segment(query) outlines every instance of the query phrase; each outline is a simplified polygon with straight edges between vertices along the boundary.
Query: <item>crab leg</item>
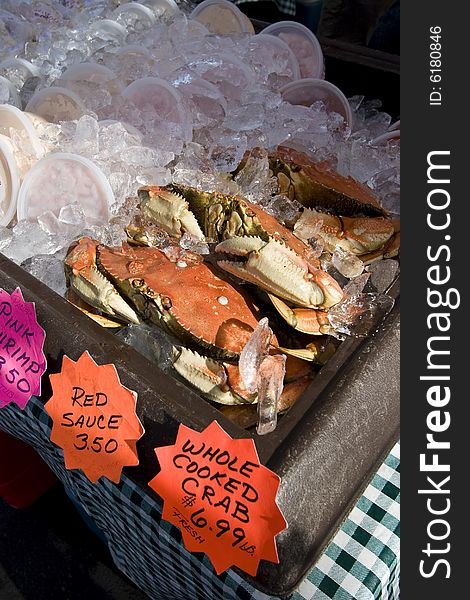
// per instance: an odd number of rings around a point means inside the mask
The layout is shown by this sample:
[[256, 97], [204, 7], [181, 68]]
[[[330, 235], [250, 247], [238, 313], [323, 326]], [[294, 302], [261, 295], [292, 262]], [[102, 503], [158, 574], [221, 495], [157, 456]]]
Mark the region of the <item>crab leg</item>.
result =
[[267, 291], [281, 296], [285, 299], [302, 306], [325, 307], [337, 303], [326, 296], [323, 288], [312, 280], [312, 276], [308, 272], [308, 267], [302, 259], [294, 252], [277, 240], [272, 239], [267, 242], [257, 237], [237, 237], [226, 240], [216, 246], [216, 252], [223, 252], [247, 258], [246, 262], [228, 261], [218, 261], [218, 265], [225, 270], [240, 278], [260, 286]]
[[113, 285], [99, 271], [96, 263], [97, 259], [97, 248], [99, 244], [89, 238], [85, 237], [72, 246], [65, 261], [67, 279], [71, 287], [80, 298], [92, 306], [101, 310], [114, 317], [120, 318], [127, 322], [138, 324], [140, 320], [136, 312], [124, 300]]
[[227, 373], [223, 364], [182, 347], [175, 351], [175, 355], [173, 365], [176, 371], [186, 380], [202, 392], [208, 398], [220, 404], [231, 405], [251, 403], [233, 392], [227, 383]]
[[327, 312], [308, 308], [291, 308], [279, 298], [272, 294], [268, 294], [269, 298], [278, 312], [291, 327], [298, 331], [312, 335], [322, 335], [330, 333], [332, 328], [328, 319]]
[[157, 186], [147, 186], [139, 189], [138, 194], [141, 201], [141, 206], [142, 214], [171, 235], [179, 238], [186, 232], [190, 234], [200, 241], [205, 241], [205, 237], [194, 215], [188, 208], [188, 203], [181, 195], [164, 189]]

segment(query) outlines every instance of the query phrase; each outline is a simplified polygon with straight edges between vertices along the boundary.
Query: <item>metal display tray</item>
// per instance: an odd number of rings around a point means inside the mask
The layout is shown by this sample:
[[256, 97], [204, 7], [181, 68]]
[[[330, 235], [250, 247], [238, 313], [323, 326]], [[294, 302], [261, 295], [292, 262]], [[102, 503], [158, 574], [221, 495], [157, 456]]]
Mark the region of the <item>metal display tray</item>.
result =
[[[138, 444], [140, 466], [126, 469], [126, 474], [157, 499], [159, 497], [146, 485], [159, 469], [153, 448], [174, 443], [179, 422], [200, 431], [216, 419], [232, 437], [253, 437], [262, 462], [282, 477], [278, 500], [289, 526], [277, 539], [280, 564], [262, 562], [256, 578], [238, 573], [257, 588], [269, 594], [283, 596], [291, 593], [313, 565], [353, 506], [368, 481], [397, 439], [399, 426], [399, 281], [395, 282], [390, 292], [396, 299], [395, 306], [372, 335], [367, 338], [346, 340], [287, 414], [282, 416], [276, 430], [265, 436], [257, 436], [238, 427], [190, 388], [160, 370], [141, 355], [95, 323], [46, 286], [4, 256], [0, 254], [0, 287], [11, 292], [19, 285], [26, 301], [35, 302], [39, 322], [46, 332], [45, 349], [49, 373], [59, 372], [64, 354], [75, 360], [87, 349], [98, 364], [115, 363], [122, 384], [138, 393], [137, 411], [147, 433]], [[46, 402], [52, 395], [48, 378], [44, 376], [42, 399]]]

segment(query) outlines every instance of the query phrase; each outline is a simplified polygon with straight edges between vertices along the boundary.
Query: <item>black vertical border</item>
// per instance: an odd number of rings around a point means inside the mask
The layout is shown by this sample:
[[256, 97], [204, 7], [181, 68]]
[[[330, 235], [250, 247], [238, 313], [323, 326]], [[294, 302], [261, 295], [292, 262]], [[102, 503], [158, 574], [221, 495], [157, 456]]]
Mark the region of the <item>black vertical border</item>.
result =
[[[466, 313], [468, 306], [468, 280], [470, 276], [470, 177], [470, 60], [470, 10], [467, 2], [426, 0], [421, 2], [410, 0], [401, 4], [401, 187], [402, 221], [401, 288], [402, 344], [401, 348], [402, 504], [401, 570], [403, 599], [447, 600], [469, 597], [470, 570], [468, 544], [470, 533], [470, 493], [466, 484], [470, 470], [470, 424], [468, 408], [470, 397], [466, 374], [470, 374], [470, 326]], [[420, 375], [427, 375], [427, 341], [437, 330], [428, 328], [427, 315], [436, 311], [427, 305], [427, 286], [443, 291], [455, 287], [460, 293], [460, 307], [455, 309], [442, 307], [436, 310], [450, 313], [451, 325], [449, 332], [440, 334], [450, 336], [450, 341], [441, 345], [441, 349], [450, 349], [450, 356], [443, 356], [441, 362], [450, 364], [450, 382], [451, 400], [440, 410], [450, 412], [450, 428], [434, 437], [450, 443], [450, 449], [438, 451], [439, 462], [450, 465], [450, 472], [422, 473], [419, 466], [420, 454], [426, 452], [427, 416], [434, 408], [427, 403], [426, 391], [432, 383], [420, 380]], [[434, 232], [427, 224], [427, 196], [432, 186], [427, 181], [427, 157], [429, 152], [450, 150], [450, 156], [441, 160], [450, 164], [450, 185], [443, 186], [451, 195], [449, 229]], [[442, 82], [430, 82], [430, 27], [441, 26]], [[439, 287], [428, 284], [427, 269], [437, 263], [451, 268], [450, 282]], [[441, 517], [451, 526], [449, 536], [441, 540], [433, 540], [427, 535], [430, 522]], [[426, 255], [428, 245], [435, 250], [441, 245], [448, 245], [451, 253], [449, 262], [445, 260], [446, 252], [442, 252], [441, 259], [432, 264]], [[433, 86], [442, 88], [442, 106], [429, 106], [429, 96]], [[449, 494], [419, 494], [418, 490], [434, 489], [426, 477], [431, 476], [439, 487], [449, 490]], [[441, 516], [430, 514], [427, 504], [428, 497], [434, 510], [445, 510], [449, 497], [451, 509]], [[447, 527], [443, 523], [431, 525], [433, 536], [444, 536]], [[422, 569], [433, 576], [425, 577], [419, 572], [422, 560]], [[432, 460], [433, 451], [428, 451], [427, 463]], [[432, 553], [423, 553], [429, 542]], [[437, 564], [438, 559], [448, 560], [449, 568], [444, 562]], [[448, 484], [440, 484], [450, 474]]]

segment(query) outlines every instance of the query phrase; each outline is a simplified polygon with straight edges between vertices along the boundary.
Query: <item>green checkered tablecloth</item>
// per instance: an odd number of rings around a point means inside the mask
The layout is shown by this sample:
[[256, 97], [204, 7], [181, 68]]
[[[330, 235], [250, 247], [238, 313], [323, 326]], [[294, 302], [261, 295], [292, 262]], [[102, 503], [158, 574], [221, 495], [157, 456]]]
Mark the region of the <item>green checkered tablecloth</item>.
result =
[[[102, 478], [94, 485], [78, 470], [69, 471], [64, 468], [62, 450], [49, 441], [51, 422], [39, 399], [33, 397], [23, 412], [11, 405], [0, 410], [0, 429], [19, 437], [33, 446], [50, 466], [65, 486], [68, 492], [82, 507], [104, 535], [116, 565], [153, 600], [274, 600], [276, 599], [256, 590], [231, 569], [217, 577], [206, 556], [188, 553], [182, 545], [180, 530], [161, 519], [161, 505], [141, 487], [124, 475], [118, 485]], [[357, 600], [382, 599], [399, 600], [399, 447], [398, 443], [386, 459], [324, 553], [290, 600]]]

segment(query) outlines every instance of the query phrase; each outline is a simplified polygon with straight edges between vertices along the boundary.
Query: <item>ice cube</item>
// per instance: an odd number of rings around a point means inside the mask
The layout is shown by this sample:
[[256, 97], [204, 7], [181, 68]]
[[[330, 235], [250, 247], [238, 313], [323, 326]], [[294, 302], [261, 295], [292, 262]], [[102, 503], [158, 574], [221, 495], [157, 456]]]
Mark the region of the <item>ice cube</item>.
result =
[[61, 207], [58, 218], [59, 222], [70, 225], [78, 225], [76, 226], [84, 225], [86, 221], [85, 215], [82, 206], [78, 204], [71, 204]]
[[240, 353], [239, 366], [240, 375], [248, 392], [253, 394], [256, 393], [258, 384], [258, 373], [261, 363], [268, 354], [270, 342], [272, 337], [272, 331], [269, 325], [268, 318], [264, 317], [259, 322], [256, 328], [248, 341]]
[[258, 413], [257, 434], [264, 435], [271, 432], [276, 428], [277, 422], [278, 402], [283, 390], [285, 371], [286, 355], [269, 355], [264, 358], [259, 367], [257, 388], [258, 396]]
[[364, 264], [361, 259], [345, 250], [339, 246], [337, 246], [332, 256], [331, 261], [333, 265], [341, 274], [350, 279], [358, 276], [364, 271]]
[[66, 284], [63, 259], [63, 252], [58, 255], [52, 254], [38, 255], [25, 260], [21, 265], [23, 268], [61, 296], [64, 296], [66, 292]]
[[266, 206], [266, 210], [276, 218], [280, 222], [290, 227], [292, 227], [300, 216], [303, 206], [298, 201], [289, 199], [287, 196], [281, 195], [277, 195], [270, 199], [268, 204]]
[[172, 364], [172, 353], [176, 340], [157, 326], [145, 325], [130, 325], [118, 331], [116, 335], [121, 341], [131, 346], [138, 352], [159, 366], [163, 371], [168, 371]]
[[337, 332], [343, 333], [357, 337], [365, 337], [374, 329], [389, 311], [393, 308], [394, 302], [393, 298], [384, 294], [378, 294], [368, 293], [351, 296], [347, 296], [339, 303], [330, 309], [328, 313], [328, 318], [331, 324]]

